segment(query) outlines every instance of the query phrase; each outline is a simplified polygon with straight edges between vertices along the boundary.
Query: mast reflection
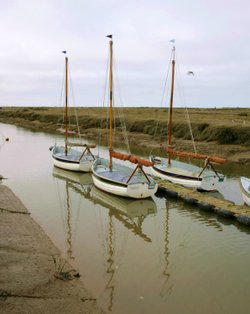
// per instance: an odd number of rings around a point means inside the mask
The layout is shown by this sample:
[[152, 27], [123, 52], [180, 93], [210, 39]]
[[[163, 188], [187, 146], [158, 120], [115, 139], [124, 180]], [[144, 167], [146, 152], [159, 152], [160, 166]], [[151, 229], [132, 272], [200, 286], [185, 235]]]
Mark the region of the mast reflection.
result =
[[71, 190], [76, 193], [88, 197], [92, 183], [92, 179], [90, 174], [83, 174], [83, 175], [64, 170], [54, 167], [53, 170], [53, 177], [65, 183], [65, 197], [60, 198], [61, 206], [65, 209], [64, 218], [66, 235], [67, 249], [66, 253], [69, 260], [74, 260], [73, 252], [72, 233], [72, 205], [71, 196], [72, 196], [70, 192]]
[[119, 222], [129, 231], [147, 243], [151, 243], [152, 239], [147, 235], [143, 229], [143, 224], [148, 215], [155, 215], [157, 211], [157, 206], [152, 198], [137, 200], [111, 195], [96, 188], [93, 184], [91, 175], [87, 173], [83, 174], [74, 173], [60, 169], [54, 167], [53, 176], [57, 179], [65, 182], [65, 187], [66, 191], [64, 201], [64, 205], [66, 208], [66, 231], [68, 248], [67, 250], [67, 254], [70, 259], [73, 259], [72, 244], [72, 219], [71, 215], [72, 205], [71, 198], [73, 198], [73, 193], [81, 195], [83, 198], [108, 210], [108, 217], [106, 234], [103, 238], [105, 241], [105, 254], [107, 281], [105, 289], [108, 293], [108, 311], [112, 312], [115, 294], [115, 277], [117, 269], [115, 262], [116, 253], [115, 248], [116, 241], [115, 234], [115, 222]]

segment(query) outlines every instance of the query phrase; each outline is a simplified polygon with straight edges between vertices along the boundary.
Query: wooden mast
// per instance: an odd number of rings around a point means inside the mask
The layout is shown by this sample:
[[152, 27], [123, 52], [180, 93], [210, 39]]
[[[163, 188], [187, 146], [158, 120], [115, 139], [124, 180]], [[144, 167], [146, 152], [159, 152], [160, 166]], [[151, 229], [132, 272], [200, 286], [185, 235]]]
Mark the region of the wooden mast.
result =
[[[172, 74], [171, 87], [170, 104], [169, 116], [168, 131], [168, 148], [171, 149], [172, 145], [172, 112], [173, 104], [174, 88], [174, 84], [175, 66], [175, 47], [174, 45], [172, 52]], [[168, 165], [170, 165], [171, 161], [171, 153], [169, 153], [168, 156]]]
[[112, 155], [111, 153], [113, 149], [113, 105], [113, 46], [112, 35], [110, 35], [106, 36], [112, 39], [109, 41], [110, 59], [109, 79], [109, 92], [110, 90], [109, 97], [109, 158], [110, 156], [109, 163], [109, 169], [112, 170]]
[[[171, 158], [172, 156], [185, 157], [190, 157], [198, 159], [202, 159], [207, 160], [208, 163], [212, 162], [222, 164], [226, 162], [226, 159], [220, 157], [214, 156], [210, 156], [208, 155], [189, 152], [183, 152], [175, 151], [172, 147], [172, 113], [173, 105], [174, 89], [175, 69], [175, 46], [173, 46], [172, 53], [172, 75], [171, 84], [170, 105], [169, 115], [168, 130], [168, 145], [167, 149], [168, 155], [168, 165], [172, 164], [171, 163]], [[174, 40], [170, 42], [174, 42]]]
[[65, 155], [67, 155], [68, 151], [68, 58], [66, 55], [65, 60]]

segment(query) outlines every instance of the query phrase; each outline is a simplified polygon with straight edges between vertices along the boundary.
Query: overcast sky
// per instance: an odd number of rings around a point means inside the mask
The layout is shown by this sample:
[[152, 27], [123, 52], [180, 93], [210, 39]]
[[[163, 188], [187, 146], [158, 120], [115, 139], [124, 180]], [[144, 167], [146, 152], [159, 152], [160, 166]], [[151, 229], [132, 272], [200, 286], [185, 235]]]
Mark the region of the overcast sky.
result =
[[[169, 41], [175, 38], [178, 66], [183, 88], [184, 98], [180, 100], [176, 97], [175, 106], [202, 107], [250, 107], [250, 4], [249, 0], [130, 0], [0, 0], [0, 105], [37, 106], [60, 106], [60, 99], [64, 62], [64, 55], [60, 52], [67, 49], [70, 65], [70, 70], [76, 105], [83, 106], [102, 106], [108, 50], [108, 40], [105, 36], [111, 33], [114, 37], [114, 52], [120, 89], [124, 106], [160, 106], [172, 45]], [[186, 75], [187, 71], [193, 71], [195, 75]]]

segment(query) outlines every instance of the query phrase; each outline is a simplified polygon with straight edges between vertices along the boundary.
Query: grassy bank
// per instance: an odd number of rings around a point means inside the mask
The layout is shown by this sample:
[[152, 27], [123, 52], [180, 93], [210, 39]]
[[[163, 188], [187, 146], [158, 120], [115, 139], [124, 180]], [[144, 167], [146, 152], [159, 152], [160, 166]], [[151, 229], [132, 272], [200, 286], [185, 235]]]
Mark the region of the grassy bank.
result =
[[[206, 153], [216, 153], [228, 157], [237, 151], [242, 152], [247, 156], [249, 152], [250, 142], [250, 109], [235, 108], [233, 109], [189, 109], [188, 112], [192, 127], [193, 136], [199, 147]], [[167, 126], [168, 114], [167, 109], [138, 107], [136, 108], [123, 108], [124, 121], [128, 132], [130, 141], [145, 147], [154, 146], [159, 147], [166, 142], [167, 134]], [[0, 122], [14, 124], [36, 130], [54, 133], [59, 131], [63, 122], [63, 115], [62, 108], [40, 107], [2, 107], [0, 111]], [[102, 129], [104, 134], [106, 131], [106, 126], [107, 108], [81, 108], [76, 108], [81, 133], [92, 138], [96, 137], [97, 130]], [[175, 144], [186, 149], [189, 145], [191, 140], [186, 109], [178, 108], [173, 110], [173, 134]], [[73, 130], [77, 132], [76, 120], [72, 118], [71, 123]], [[115, 123], [117, 127], [122, 127], [121, 121], [117, 118]], [[70, 109], [70, 116], [74, 117], [75, 109]]]

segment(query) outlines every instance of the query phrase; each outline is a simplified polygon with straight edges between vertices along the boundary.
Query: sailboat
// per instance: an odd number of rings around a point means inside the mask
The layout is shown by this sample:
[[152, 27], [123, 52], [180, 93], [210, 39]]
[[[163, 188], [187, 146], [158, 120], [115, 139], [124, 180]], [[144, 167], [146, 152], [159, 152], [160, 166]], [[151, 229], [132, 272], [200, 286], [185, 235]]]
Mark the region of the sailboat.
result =
[[240, 185], [243, 199], [244, 203], [248, 205], [249, 207], [250, 205], [250, 179], [245, 177], [240, 177]]
[[[168, 129], [168, 145], [166, 150], [167, 154], [167, 158], [150, 155], [150, 159], [153, 163], [152, 170], [153, 175], [171, 182], [199, 190], [210, 191], [217, 191], [221, 185], [225, 183], [225, 176], [217, 171], [215, 170], [214, 163], [218, 164], [222, 164], [226, 162], [226, 159], [215, 156], [211, 156], [204, 154], [200, 154], [196, 152], [176, 151], [172, 144], [172, 121], [173, 113], [172, 115], [174, 93], [175, 73], [175, 44], [172, 50], [171, 60], [172, 67], [171, 71], [172, 75], [171, 79], [170, 102], [169, 114]], [[191, 158], [204, 160], [204, 165], [201, 167], [174, 159], [172, 157]]]
[[[91, 144], [73, 143], [69, 142], [69, 116], [68, 93], [68, 58], [69, 57], [65, 56], [65, 98], [64, 121], [65, 126], [64, 133], [64, 145], [61, 146], [55, 145], [49, 149], [52, 151], [52, 157], [54, 166], [67, 170], [74, 171], [86, 172], [90, 172], [92, 164], [95, 159], [95, 157], [91, 151], [92, 148], [95, 148], [95, 145]], [[72, 147], [80, 147], [83, 149], [79, 150]], [[67, 53], [64, 50], [63, 53]]]
[[[107, 35], [110, 39], [109, 44], [109, 50], [110, 54], [109, 63], [109, 159], [97, 158], [92, 165], [92, 174], [94, 185], [98, 188], [106, 192], [120, 196], [128, 197], [138, 199], [150, 197], [156, 193], [158, 186], [154, 179], [144, 171], [143, 166], [149, 167], [153, 165], [153, 163], [147, 160], [134, 156], [118, 152], [113, 149], [113, 42], [112, 35]], [[124, 164], [127, 161], [136, 165], [134, 169]], [[123, 161], [123, 164], [113, 162], [113, 158], [115, 158]]]

